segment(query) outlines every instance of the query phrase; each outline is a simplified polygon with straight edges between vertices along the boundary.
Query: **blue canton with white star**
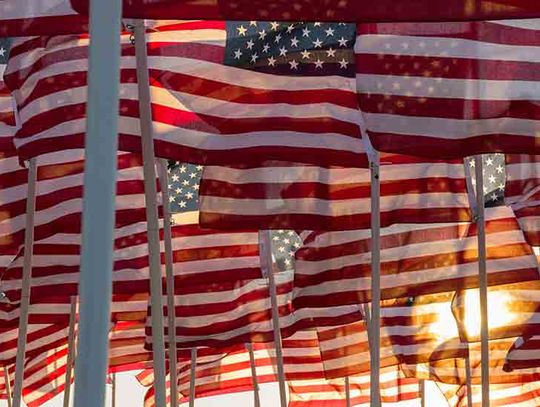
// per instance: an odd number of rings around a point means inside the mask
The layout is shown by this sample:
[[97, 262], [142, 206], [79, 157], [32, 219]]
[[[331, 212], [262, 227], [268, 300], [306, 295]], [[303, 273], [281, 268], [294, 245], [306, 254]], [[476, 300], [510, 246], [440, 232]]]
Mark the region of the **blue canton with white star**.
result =
[[203, 166], [183, 163], [169, 163], [168, 180], [170, 213], [179, 213], [195, 211], [199, 210], [199, 187]]
[[[485, 207], [492, 207], [504, 205], [504, 193], [506, 180], [505, 163], [505, 155], [503, 154], [494, 153], [494, 154], [482, 154], [483, 172], [483, 181], [484, 199]], [[473, 187], [474, 189], [476, 184], [475, 173], [475, 163], [474, 158], [466, 158], [465, 162], [469, 167], [469, 171]]]
[[10, 45], [11, 42], [9, 38], [0, 38], [0, 65], [4, 65], [7, 64], [8, 59], [9, 55]]
[[225, 56], [225, 64], [256, 71], [274, 74], [293, 76], [325, 76], [336, 75], [350, 77], [354, 77], [355, 73], [354, 62], [354, 47], [356, 28], [354, 24], [336, 23], [296, 23], [245, 21], [227, 22], [227, 36]]

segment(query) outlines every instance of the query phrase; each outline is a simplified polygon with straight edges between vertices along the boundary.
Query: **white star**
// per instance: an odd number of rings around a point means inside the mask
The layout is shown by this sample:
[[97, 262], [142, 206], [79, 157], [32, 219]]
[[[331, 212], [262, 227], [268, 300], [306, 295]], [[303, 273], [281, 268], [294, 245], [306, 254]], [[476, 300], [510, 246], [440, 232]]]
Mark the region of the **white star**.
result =
[[336, 50], [332, 49], [334, 48], [330, 48], [325, 52], [327, 53], [327, 57], [335, 57]]
[[475, 167], [475, 161], [471, 159], [469, 163], [470, 168], [471, 167]]
[[338, 41], [339, 45], [345, 47], [347, 44], [348, 40], [347, 40], [343, 37], [341, 37]]
[[170, 196], [169, 198], [169, 202], [174, 202], [175, 201], [175, 197], [174, 196]]
[[283, 241], [283, 243], [288, 244], [290, 244], [290, 240], [286, 238], [284, 238]]
[[491, 196], [491, 200], [494, 201], [496, 201], [498, 197], [497, 196], [494, 192]]
[[255, 53], [251, 55], [251, 61], [252, 63], [256, 63], [256, 61], [259, 57], [257, 53]]
[[340, 62], [339, 60], [340, 68], [341, 70], [341, 68], [346, 69], [348, 64], [350, 63], [343, 58]]
[[313, 63], [315, 63], [315, 67], [318, 68], [322, 69], [323, 67], [323, 61], [320, 60], [320, 59], [316, 59], [318, 60]]
[[313, 41], [313, 44], [315, 48], [321, 48], [322, 46], [322, 41], [320, 41], [317, 37], [316, 41]]
[[310, 31], [308, 28], [309, 27], [305, 27], [302, 31], [302, 36], [305, 37], [309, 37]]
[[283, 253], [284, 251], [285, 253], [285, 247], [282, 246], [278, 248], [278, 251]]
[[320, 26], [321, 26], [321, 22], [315, 22], [314, 25], [315, 27]]
[[194, 190], [199, 190], [199, 186], [200, 188], [199, 184], [195, 184], [193, 187]]
[[194, 196], [192, 192], [187, 192], [189, 193], [185, 193], [187, 194], [185, 195], [187, 199], [193, 199], [193, 195]]
[[270, 47], [269, 44], [264, 44], [263, 48], [263, 52], [266, 53], [267, 53]]
[[495, 183], [496, 179], [495, 176], [491, 175], [488, 179], [490, 180], [488, 181], [492, 184]]
[[274, 22], [269, 23], [271, 24], [271, 29], [274, 31], [276, 31], [280, 24], [274, 21]]
[[279, 241], [279, 236], [275, 235], [273, 237], [274, 242], [275, 241]]
[[186, 203], [185, 201], [181, 201], [179, 205], [181, 208], [185, 208], [186, 207]]
[[240, 59], [240, 58], [242, 54], [241, 50], [239, 49], [235, 51], [234, 54], [234, 59]]
[[173, 174], [172, 178], [173, 182], [178, 182], [179, 180], [179, 176], [177, 174]]
[[253, 48], [254, 44], [254, 42], [250, 39], [246, 44], [247, 49], [251, 50]]
[[306, 50], [305, 50], [301, 52], [302, 58], [305, 59], [309, 59], [311, 53]]
[[500, 166], [496, 167], [496, 171], [499, 173], [503, 173], [504, 169], [503, 166], [499, 165]]
[[182, 168], [181, 166], [179, 170], [180, 172], [181, 173], [185, 173], [187, 169], [186, 166], [182, 166]]
[[197, 165], [196, 168], [197, 171], [202, 171], [203, 170], [203, 166], [199, 165]]
[[285, 259], [284, 262], [286, 265], [290, 265], [291, 263], [292, 262], [288, 259]]
[[197, 174], [195, 173], [191, 173], [189, 174], [190, 178], [194, 179], [192, 178], [196, 178]]
[[5, 48], [1, 47], [0, 48], [0, 57], [4, 57], [7, 50]]
[[297, 61], [293, 60], [291, 61], [289, 61], [290, 66], [290, 70], [291, 69], [297, 70], [298, 69], [298, 65], [299, 65]]
[[182, 189], [180, 188], [176, 188], [175, 192], [178, 194], [180, 194], [182, 191]]
[[240, 36], [245, 36], [247, 31], [247, 30], [242, 24], [239, 28], [238, 26], [237, 29], [238, 31]]
[[258, 31], [259, 37], [260, 40], [264, 40], [267, 34], [265, 30], [261, 30], [259, 33]]
[[183, 182], [182, 180], [182, 185], [187, 186], [189, 186], [189, 181], [188, 180], [184, 180]]
[[300, 248], [301, 247], [301, 243], [299, 242], [295, 242], [294, 245], [295, 248]]
[[257, 21], [250, 21], [250, 26], [252, 26], [256, 27], [257, 25]]
[[291, 34], [290, 33], [294, 30], [294, 24], [290, 24], [287, 28], [287, 33]]
[[279, 34], [275, 37], [274, 41], [276, 44], [280, 42], [281, 38], [281, 33]]
[[498, 189], [502, 191], [503, 190], [505, 189], [505, 185], [503, 184], [499, 184], [498, 187]]
[[493, 160], [492, 157], [488, 157], [486, 160], [486, 164], [487, 166], [491, 166], [493, 164]]
[[268, 58], [268, 65], [271, 66], [275, 66], [276, 60], [275, 58], [271, 56], [272, 57]]
[[291, 46], [293, 47], [297, 47], [298, 45], [299, 40], [295, 37], [294, 36], [291, 40]]
[[280, 54], [278, 55], [282, 56], [286, 56], [287, 52], [288, 52], [285, 47], [283, 47], [279, 49]]
[[329, 36], [333, 36], [334, 34], [334, 28], [333, 30], [330, 26], [327, 30], [325, 30], [326, 35]]

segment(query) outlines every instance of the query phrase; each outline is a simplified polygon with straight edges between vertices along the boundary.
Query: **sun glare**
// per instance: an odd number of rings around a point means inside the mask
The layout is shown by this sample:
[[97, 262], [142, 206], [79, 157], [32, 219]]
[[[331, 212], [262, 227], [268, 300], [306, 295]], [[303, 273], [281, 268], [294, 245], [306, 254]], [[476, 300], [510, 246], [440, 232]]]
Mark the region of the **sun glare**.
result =
[[[515, 316], [510, 312], [509, 305], [511, 299], [508, 292], [502, 291], [488, 291], [488, 323], [490, 329], [500, 328], [511, 323]], [[465, 312], [464, 317], [465, 328], [469, 338], [479, 337], [480, 333], [480, 310], [479, 289], [470, 289], [465, 291], [464, 306]]]

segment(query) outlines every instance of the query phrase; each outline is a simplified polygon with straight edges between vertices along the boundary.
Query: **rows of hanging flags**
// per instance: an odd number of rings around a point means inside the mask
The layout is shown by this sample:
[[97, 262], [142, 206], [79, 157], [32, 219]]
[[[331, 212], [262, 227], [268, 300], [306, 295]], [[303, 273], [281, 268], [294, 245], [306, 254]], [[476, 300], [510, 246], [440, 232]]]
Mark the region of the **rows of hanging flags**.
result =
[[[147, 21], [148, 56], [156, 155], [169, 160], [168, 182], [158, 187], [169, 190], [169, 202], [157, 202], [163, 220], [163, 204], [171, 208], [175, 315], [174, 331], [179, 354], [179, 392], [188, 398], [191, 371], [195, 369], [197, 398], [253, 389], [246, 342], [254, 345], [259, 383], [276, 382], [270, 295], [259, 246], [259, 230], [272, 229], [272, 253], [290, 407], [343, 406], [347, 376], [352, 406], [369, 405], [370, 354], [366, 305], [371, 299], [370, 170], [372, 146], [381, 151], [381, 402], [420, 406], [420, 380], [435, 380], [452, 406], [466, 405], [467, 375], [471, 377], [474, 400], [479, 396], [480, 368], [477, 226], [475, 222], [474, 162], [463, 158], [483, 153], [490, 314], [490, 374], [492, 399], [501, 405], [539, 405], [537, 382], [540, 378], [538, 250], [540, 243], [540, 81], [540, 19], [438, 23], [348, 23], [261, 21]], [[0, 291], [0, 361], [13, 381], [21, 295], [28, 172], [23, 162], [34, 157], [38, 166], [31, 291], [23, 397], [29, 407], [39, 406], [63, 389], [71, 298], [78, 293], [80, 259], [89, 38], [85, 20], [66, 1], [56, 0], [32, 8], [33, 1], [1, 2], [0, 24], [6, 35], [39, 35], [0, 40], [0, 66], [6, 65], [0, 88]], [[148, 245], [142, 165], [135, 51], [128, 30], [122, 32], [118, 167], [109, 363], [110, 371], [141, 370], [141, 384], [152, 385], [152, 330], [150, 315]], [[513, 1], [514, 17], [526, 17], [527, 2]], [[143, 402], [148, 407], [154, 404], [151, 386]], [[197, 348], [197, 365], [190, 364], [191, 348]], [[164, 230], [160, 225], [161, 252], [164, 265]], [[7, 397], [5, 377], [0, 392]], [[163, 11], [174, 5], [163, 0]], [[73, 1], [78, 11], [85, 4]]]

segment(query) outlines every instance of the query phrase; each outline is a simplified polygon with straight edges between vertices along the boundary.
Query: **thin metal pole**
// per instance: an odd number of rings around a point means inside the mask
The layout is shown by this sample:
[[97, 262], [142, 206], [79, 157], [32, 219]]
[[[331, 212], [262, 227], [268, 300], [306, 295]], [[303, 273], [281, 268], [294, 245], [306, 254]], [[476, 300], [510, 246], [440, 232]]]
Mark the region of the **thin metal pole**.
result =
[[34, 240], [34, 225], [35, 205], [36, 191], [37, 169], [35, 158], [29, 159], [28, 178], [28, 188], [26, 204], [26, 216], [25, 229], [24, 252], [20, 311], [18, 332], [15, 376], [13, 394], [13, 407], [20, 407], [21, 403], [24, 374], [24, 366], [26, 346], [28, 319], [30, 300], [31, 288], [33, 248]]
[[11, 386], [9, 374], [7, 366], [4, 365], [4, 376], [6, 393], [7, 401], [7, 405], [8, 407], [12, 407], [12, 399]]
[[351, 407], [350, 387], [350, 383], [348, 375], [346, 378], [345, 376], [345, 387], [346, 403], [346, 407]]
[[83, 199], [81, 269], [79, 289], [80, 311], [79, 327], [78, 356], [75, 373], [75, 397], [74, 404], [78, 407], [103, 407], [105, 402], [112, 282], [113, 248], [117, 167], [120, 57], [121, 0], [91, 0], [90, 5], [90, 34], [87, 113], [87, 133], [85, 141], [85, 165]]
[[476, 216], [478, 243], [478, 254], [479, 276], [480, 287], [479, 288], [480, 303], [481, 323], [480, 335], [481, 343], [481, 379], [482, 401], [482, 407], [490, 407], [489, 392], [489, 339], [487, 305], [487, 263], [486, 244], [485, 219], [483, 181], [483, 170], [482, 155], [474, 156], [476, 181], [476, 196], [477, 200], [476, 211]]
[[165, 359], [162, 290], [162, 276], [157, 195], [155, 161], [153, 138], [152, 118], [146, 40], [144, 22], [140, 20], [135, 20], [134, 28], [140, 119], [142, 138], [143, 165], [147, 223], [147, 231], [149, 258], [151, 301], [152, 348], [153, 352], [154, 384], [156, 407], [166, 407], [166, 384]]
[[116, 384], [117, 386], [116, 379], [116, 374], [114, 371], [112, 374], [112, 382], [111, 401], [112, 407], [116, 407]]
[[160, 158], [159, 163], [159, 172], [163, 203], [164, 225], [164, 240], [165, 252], [166, 274], [167, 302], [168, 330], [168, 342], [169, 346], [168, 350], [170, 375], [170, 407], [178, 407], [178, 393], [177, 362], [176, 327], [175, 302], [175, 286], [173, 266], [171, 217], [169, 209], [169, 199], [167, 169], [166, 160]]
[[252, 378], [252, 382], [254, 394], [254, 407], [260, 407], [261, 403], [260, 402], [259, 387], [256, 368], [256, 363], [252, 343], [246, 343], [246, 348], [249, 354], [251, 371]]
[[467, 401], [467, 406], [469, 407], [473, 407], [473, 397], [472, 388], [471, 369], [469, 356], [468, 354], [465, 360], [466, 378]]
[[420, 380], [419, 383], [419, 389], [420, 395], [421, 401], [420, 399], [421, 407], [426, 407], [425, 387], [425, 380]]
[[273, 265], [271, 245], [271, 235], [269, 230], [259, 231], [259, 239], [261, 266], [265, 273], [268, 280], [268, 285], [271, 303], [272, 323], [273, 327], [274, 341], [278, 379], [280, 399], [280, 407], [287, 407], [286, 385], [283, 360], [282, 343], [280, 324], [279, 313], [274, 275], [273, 270]]
[[71, 383], [73, 363], [75, 358], [75, 346], [76, 330], [75, 332], [76, 319], [77, 297], [73, 296], [71, 299], [70, 317], [69, 321], [68, 342], [67, 358], [66, 362], [65, 383], [63, 405], [63, 407], [69, 407], [71, 390]]
[[191, 351], [190, 380], [189, 399], [189, 407], [194, 407], [195, 403], [196, 391], [196, 374], [197, 352], [197, 348], [192, 348]]
[[370, 164], [371, 182], [371, 285], [371, 320], [369, 326], [369, 332], [371, 333], [370, 344], [370, 362], [371, 367], [370, 372], [370, 405], [373, 407], [380, 407], [380, 305], [381, 293], [380, 282], [380, 187], [380, 180], [379, 153], [375, 151], [373, 160]]

